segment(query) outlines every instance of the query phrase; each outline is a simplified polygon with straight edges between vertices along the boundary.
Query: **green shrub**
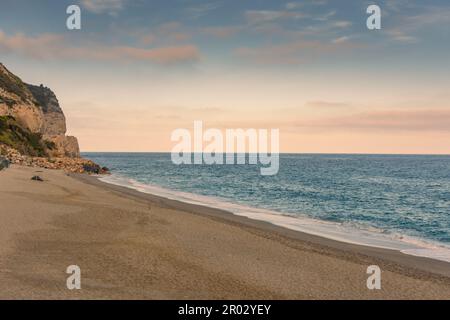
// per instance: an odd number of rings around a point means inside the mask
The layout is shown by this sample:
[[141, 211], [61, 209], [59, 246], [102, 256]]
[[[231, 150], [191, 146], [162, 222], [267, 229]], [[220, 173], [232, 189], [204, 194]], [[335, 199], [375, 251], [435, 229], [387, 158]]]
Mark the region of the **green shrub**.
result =
[[15, 94], [19, 97], [24, 101], [26, 101], [27, 97], [26, 92], [28, 91], [27, 88], [23, 82], [16, 76], [10, 73], [8, 74], [1, 72], [0, 73], [0, 87], [7, 91]]
[[8, 98], [6, 97], [1, 97], [0, 95], [0, 104], [3, 103], [7, 105], [9, 107], [11, 107], [15, 105], [16, 103], [16, 101]]
[[46, 140], [44, 140], [45, 145], [47, 149], [52, 150], [56, 149], [56, 144], [54, 142]]
[[13, 148], [24, 154], [32, 156], [37, 156], [42, 157], [47, 156], [47, 143], [42, 140], [41, 134], [33, 133], [26, 129], [21, 127], [12, 116], [0, 116], [0, 142]]

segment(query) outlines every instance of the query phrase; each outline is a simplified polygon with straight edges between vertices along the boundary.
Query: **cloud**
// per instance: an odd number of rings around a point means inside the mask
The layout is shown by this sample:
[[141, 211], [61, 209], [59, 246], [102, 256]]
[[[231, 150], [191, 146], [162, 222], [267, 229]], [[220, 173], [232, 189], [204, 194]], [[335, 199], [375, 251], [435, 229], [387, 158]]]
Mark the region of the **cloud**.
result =
[[346, 28], [352, 26], [352, 22], [348, 21], [336, 21], [332, 23], [333, 28], [334, 27], [341, 28]]
[[317, 108], [336, 108], [349, 107], [349, 104], [340, 102], [336, 102], [318, 101], [310, 101], [305, 104], [306, 107]]
[[206, 27], [201, 30], [204, 34], [211, 35], [220, 38], [226, 38], [232, 36], [236, 34], [243, 29], [242, 28], [241, 26], [223, 26], [221, 27]]
[[188, 17], [192, 19], [196, 19], [204, 16], [217, 9], [223, 5], [223, 3], [221, 2], [210, 2], [212, 3], [207, 3], [195, 6], [190, 7], [185, 10]]
[[185, 62], [192, 62], [198, 60], [200, 55], [198, 48], [193, 45], [187, 45], [163, 47], [145, 49], [136, 47], [124, 46], [107, 46], [96, 44], [91, 44], [84, 46], [73, 46], [69, 45], [62, 35], [49, 34], [45, 34], [34, 37], [28, 37], [23, 34], [18, 34], [8, 37], [4, 32], [0, 30], [0, 52], [18, 54], [38, 59], [70, 59], [103, 60], [122, 60], [131, 61], [136, 60], [162, 64], [169, 64]]
[[327, 5], [328, 3], [328, 1], [326, 0], [313, 0], [311, 3], [311, 4], [320, 6]]
[[244, 30], [245, 26], [240, 25], [232, 26], [234, 25], [224, 26], [205, 26], [191, 27], [179, 22], [169, 22], [147, 30], [140, 30], [132, 34], [132, 36], [137, 37], [140, 43], [144, 45], [169, 44], [177, 44], [185, 42], [197, 36], [211, 36], [215, 38], [227, 38], [235, 35]]
[[303, 6], [303, 4], [298, 2], [289, 2], [285, 4], [285, 8], [288, 10], [292, 10], [297, 9]]
[[115, 14], [124, 8], [125, 0], [81, 0], [81, 4], [84, 8], [93, 13], [100, 14], [104, 13]]
[[356, 114], [328, 119], [310, 120], [295, 124], [298, 127], [324, 129], [333, 129], [372, 131], [427, 131], [432, 132], [441, 131], [450, 132], [450, 109], [438, 108], [439, 109], [405, 110], [381, 110]]
[[308, 15], [298, 12], [287, 11], [279, 10], [249, 10], [245, 12], [245, 16], [247, 20], [250, 24], [256, 24], [270, 22], [275, 21], [281, 19], [299, 19], [304, 18]]
[[340, 44], [345, 43], [351, 40], [351, 37], [349, 36], [343, 36], [332, 40], [332, 43], [336, 44]]
[[413, 3], [409, 0], [385, 0], [385, 3], [383, 7], [388, 14], [400, 12], [406, 9], [409, 9], [417, 7], [416, 4]]
[[397, 25], [391, 28], [386, 29], [386, 33], [392, 40], [407, 43], [414, 43], [420, 41], [420, 32], [427, 31], [435, 32], [437, 30], [442, 30], [442, 26], [446, 26], [450, 24], [450, 7], [438, 7], [428, 6], [420, 9], [420, 12], [403, 16], [401, 15], [396, 18]]
[[157, 40], [157, 36], [155, 34], [151, 33], [147, 34], [146, 34], [140, 37], [140, 42], [144, 45], [148, 46], [152, 44]]
[[160, 44], [158, 45], [179, 44], [180, 42], [184, 42], [192, 38], [193, 34], [187, 27], [178, 22], [169, 22], [161, 25], [151, 30], [140, 30], [133, 33], [132, 35], [137, 37], [140, 43], [146, 46]]
[[322, 21], [326, 21], [330, 19], [331, 17], [335, 16], [337, 12], [334, 10], [332, 11], [331, 11], [327, 13], [321, 15], [315, 18], [315, 20]]
[[426, 28], [435, 28], [442, 29], [442, 26], [448, 26], [450, 23], [450, 7], [425, 7], [420, 13], [416, 14], [412, 14], [402, 17], [399, 21], [400, 23], [397, 29], [405, 33], [412, 32], [425, 29]]
[[336, 52], [343, 49], [349, 49], [356, 46], [348, 43], [338, 43], [315, 41], [294, 41], [278, 45], [271, 45], [259, 47], [242, 47], [235, 50], [235, 55], [249, 60], [254, 62], [266, 64], [266, 63], [277, 64], [294, 64], [305, 63], [317, 58], [319, 55]]
[[327, 1], [325, 0], [309, 0], [311, 1], [295, 2], [289, 2], [285, 4], [285, 8], [288, 10], [293, 10], [298, 9], [305, 6], [310, 5], [318, 6], [327, 4]]
[[127, 60], [139, 60], [148, 61], [165, 64], [169, 64], [181, 62], [191, 62], [199, 59], [199, 52], [197, 47], [192, 45], [186, 45], [184, 46], [165, 47], [149, 49], [144, 49], [132, 47], [100, 47], [97, 53], [93, 54], [88, 54], [86, 50], [81, 50], [77, 56], [82, 58], [87, 57], [91, 57], [95, 59], [118, 60], [124, 59]]
[[395, 29], [391, 29], [386, 32], [392, 40], [405, 43], [415, 43], [419, 41], [419, 40], [417, 37], [409, 35], [405, 32], [401, 30]]
[[215, 107], [202, 107], [198, 108], [191, 108], [190, 111], [191, 112], [202, 114], [208, 113], [206, 114], [213, 113], [211, 114], [224, 113], [225, 111], [225, 110], [221, 108]]
[[44, 57], [55, 53], [55, 51], [59, 49], [60, 43], [64, 40], [63, 36], [54, 34], [42, 34], [36, 37], [28, 37], [22, 33], [19, 33], [13, 36], [9, 37], [0, 29], [0, 52], [5, 53], [16, 53], [30, 56], [34, 58], [44, 58]]

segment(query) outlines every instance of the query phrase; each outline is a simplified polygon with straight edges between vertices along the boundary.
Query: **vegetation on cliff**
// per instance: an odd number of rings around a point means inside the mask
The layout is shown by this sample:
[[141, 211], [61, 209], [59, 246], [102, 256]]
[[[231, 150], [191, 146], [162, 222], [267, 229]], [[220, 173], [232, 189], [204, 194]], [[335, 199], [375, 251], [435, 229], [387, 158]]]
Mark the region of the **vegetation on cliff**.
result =
[[25, 84], [27, 88], [31, 93], [35, 100], [35, 104], [39, 106], [45, 114], [52, 111], [54, 112], [63, 113], [54, 94], [50, 89], [46, 87], [41, 84], [40, 86], [36, 86], [29, 84]]
[[[19, 97], [23, 101], [27, 101], [27, 93], [29, 92], [27, 86], [22, 82], [20, 78], [9, 72], [4, 65], [0, 64], [0, 67], [6, 70], [8, 72], [0, 72], [0, 87], [6, 91], [14, 94]], [[14, 100], [5, 98], [6, 97], [0, 97], [0, 98], [8, 100], [10, 104], [14, 104], [15, 102]]]
[[47, 156], [49, 150], [51, 150], [55, 147], [53, 142], [43, 140], [41, 134], [31, 132], [27, 129], [20, 126], [12, 116], [0, 116], [0, 144], [4, 144], [19, 151], [21, 153], [26, 155], [44, 157], [42, 156]]

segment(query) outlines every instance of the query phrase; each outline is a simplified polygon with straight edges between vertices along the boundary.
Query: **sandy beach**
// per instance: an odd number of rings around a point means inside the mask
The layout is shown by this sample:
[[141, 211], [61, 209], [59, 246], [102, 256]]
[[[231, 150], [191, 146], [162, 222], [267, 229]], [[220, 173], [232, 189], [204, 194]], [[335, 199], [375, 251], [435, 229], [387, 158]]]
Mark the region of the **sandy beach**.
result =
[[[86, 175], [67, 175], [63, 171], [14, 166], [0, 172], [0, 299], [450, 299], [450, 264], [425, 258], [410, 256], [394, 251], [347, 244], [285, 229], [218, 210], [186, 204], [103, 183]], [[82, 290], [68, 290], [66, 286], [66, 267], [77, 264], [81, 269]], [[369, 265], [379, 265], [382, 271], [382, 290], [368, 290], [366, 269]], [[33, 175], [42, 176], [44, 182], [30, 180]]]

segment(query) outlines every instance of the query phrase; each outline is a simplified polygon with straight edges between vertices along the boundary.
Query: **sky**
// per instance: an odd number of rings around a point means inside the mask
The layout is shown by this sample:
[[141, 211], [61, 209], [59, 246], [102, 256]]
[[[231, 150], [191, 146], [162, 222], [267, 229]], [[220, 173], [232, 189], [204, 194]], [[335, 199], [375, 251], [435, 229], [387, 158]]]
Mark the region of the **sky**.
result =
[[[69, 0], [0, 0], [0, 62], [27, 83], [44, 84], [55, 92], [66, 115], [69, 134], [77, 136], [82, 151], [170, 151], [175, 144], [170, 140], [172, 131], [181, 128], [192, 129], [194, 120], [202, 120], [205, 128], [231, 129], [235, 128], [280, 129], [280, 151], [300, 153], [383, 153], [450, 154], [450, 3], [445, 0], [386, 0], [372, 1], [350, 0], [306, 0], [302, 1], [258, 0]], [[81, 30], [68, 30], [66, 26], [66, 8], [73, 3], [81, 7]], [[381, 30], [370, 30], [366, 27], [367, 7], [375, 3], [382, 9]]]

